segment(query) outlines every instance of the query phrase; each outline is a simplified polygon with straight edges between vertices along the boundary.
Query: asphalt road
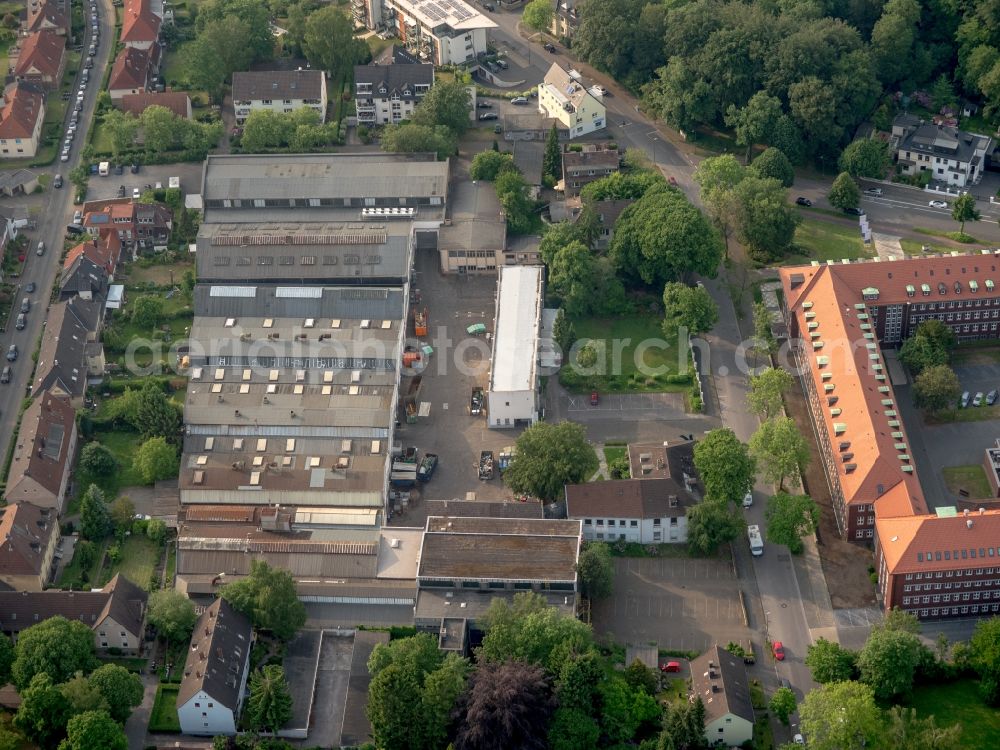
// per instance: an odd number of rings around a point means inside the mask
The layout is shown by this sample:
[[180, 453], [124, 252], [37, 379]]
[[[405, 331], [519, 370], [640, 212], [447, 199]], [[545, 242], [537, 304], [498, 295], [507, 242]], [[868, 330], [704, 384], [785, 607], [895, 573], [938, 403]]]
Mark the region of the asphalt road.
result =
[[[500, 46], [512, 50], [541, 77], [553, 61], [576, 68], [587, 78], [604, 86], [611, 95], [605, 97], [610, 133], [619, 144], [644, 151], [663, 172], [674, 177], [692, 201], [700, 203], [692, 177], [695, 162], [675, 147], [638, 109], [638, 101], [613, 80], [583, 63], [571, 59], [564, 48], [558, 47], [557, 55], [545, 52], [540, 43], [528, 42], [517, 33], [519, 14], [500, 11], [488, 15], [499, 24], [490, 34]], [[741, 539], [736, 546], [745, 570], [752, 569], [760, 600], [760, 608], [750, 625], [770, 639], [783, 641], [787, 658], [782, 662], [773, 662], [776, 677], [786, 677], [801, 695], [814, 687], [810, 672], [804, 663], [807, 646], [812, 642], [794, 569], [786, 549], [768, 545], [762, 558], [749, 558]], [[705, 407], [708, 414], [720, 416], [741, 440], [747, 441], [757, 427], [757, 419], [746, 409], [747, 376], [738, 363], [738, 349], [743, 339], [725, 280], [706, 280], [706, 285], [719, 307], [721, 319], [708, 338], [710, 349], [705, 368], [713, 376]], [[745, 512], [748, 522], [763, 525], [766, 496], [771, 490], [762, 484], [755, 488], [756, 504]], [[816, 182], [817, 195], [821, 184]]]
[[[26, 252], [26, 262], [20, 278], [12, 280], [17, 284], [11, 318], [5, 324], [6, 329], [0, 336], [0, 347], [5, 354], [12, 343], [17, 345], [19, 352], [9, 385], [0, 385], [0, 456], [6, 455], [15, 426], [19, 407], [28, 387], [34, 366], [31, 357], [40, 339], [52, 289], [58, 278], [59, 262], [65, 234], [65, 226], [72, 221], [74, 188], [68, 181], [69, 171], [78, 165], [88, 130], [92, 124], [97, 96], [113, 46], [114, 10], [110, 0], [98, 0], [100, 39], [84, 100], [78, 128], [67, 162], [54, 161], [53, 165], [41, 171], [50, 175], [63, 174], [65, 185], [60, 189], [49, 188], [40, 213], [36, 231], [26, 231], [29, 242]], [[24, 330], [17, 331], [13, 325], [23, 296], [31, 297], [32, 307]], [[91, 41], [88, 9], [81, 64], [85, 58]], [[30, 282], [36, 283], [36, 291], [29, 296], [22, 290]], [[70, 105], [74, 104], [79, 85], [79, 73], [72, 91]], [[44, 241], [46, 250], [40, 258], [35, 253], [39, 241]], [[68, 105], [60, 145], [72, 110]]]

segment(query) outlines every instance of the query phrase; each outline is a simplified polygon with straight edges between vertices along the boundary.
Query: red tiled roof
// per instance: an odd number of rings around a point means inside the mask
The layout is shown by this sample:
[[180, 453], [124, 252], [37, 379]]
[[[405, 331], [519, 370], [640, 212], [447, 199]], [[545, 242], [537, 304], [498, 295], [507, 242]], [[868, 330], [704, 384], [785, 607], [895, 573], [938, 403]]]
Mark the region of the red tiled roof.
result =
[[189, 114], [190, 100], [187, 94], [183, 92], [145, 92], [137, 94], [128, 94], [122, 97], [120, 105], [121, 109], [139, 117], [149, 106], [163, 106], [178, 116], [187, 118]]
[[29, 34], [22, 43], [20, 52], [14, 70], [15, 76], [24, 76], [33, 70], [45, 76], [54, 77], [58, 75], [65, 50], [65, 38], [58, 35], [55, 31], [46, 28]]
[[119, 54], [113, 64], [108, 86], [109, 90], [135, 89], [144, 88], [148, 80], [150, 69], [150, 55], [147, 51], [131, 47], [125, 47]]
[[113, 272], [116, 267], [120, 257], [121, 241], [116, 232], [110, 230], [101, 232], [98, 239], [85, 241], [69, 249], [63, 264], [64, 270], [68, 270], [81, 255], [109, 273]]
[[987, 562], [991, 567], [1000, 562], [1000, 510], [962, 512], [954, 516], [923, 515], [897, 518], [877, 518], [876, 523], [879, 546], [889, 571], [893, 573], [922, 572], [984, 566]]
[[787, 307], [798, 323], [803, 359], [809, 363], [809, 376], [822, 405], [823, 425], [835, 454], [833, 458], [846, 503], [872, 503], [882, 497], [889, 515], [928, 512], [916, 472], [903, 468], [914, 464], [898, 457], [909, 454], [908, 441], [876, 340], [867, 320], [867, 305], [863, 304], [862, 292], [880, 273], [874, 266], [896, 266], [904, 263], [867, 264], [782, 268], [780, 272]]
[[68, 31], [69, 23], [67, 15], [57, 7], [56, 2], [46, 2], [34, 9], [29, 6], [27, 10], [27, 17], [26, 30], [30, 32], [39, 30], [43, 28], [53, 28]]
[[36, 124], [44, 115], [44, 96], [41, 90], [30, 84], [16, 83], [7, 88], [4, 94], [5, 103], [0, 114], [0, 138], [31, 138], [35, 131]]
[[149, 0], [127, 0], [124, 5], [122, 28], [120, 39], [121, 43], [138, 42], [156, 42], [161, 24], [161, 19], [151, 11]]

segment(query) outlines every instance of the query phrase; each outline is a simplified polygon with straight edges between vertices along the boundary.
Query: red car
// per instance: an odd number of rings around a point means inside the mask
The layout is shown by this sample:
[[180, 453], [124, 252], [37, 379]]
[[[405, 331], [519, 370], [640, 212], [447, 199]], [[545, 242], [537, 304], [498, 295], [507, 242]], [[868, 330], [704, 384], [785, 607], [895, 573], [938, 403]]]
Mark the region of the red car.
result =
[[597, 406], [599, 402], [599, 395], [597, 391], [592, 391], [590, 398], [590, 404], [593, 406]]
[[681, 669], [680, 663], [675, 661], [671, 661], [660, 665], [660, 670], [665, 673], [679, 673]]
[[772, 644], [772, 652], [775, 659], [779, 661], [784, 661], [785, 655], [782, 642], [778, 641], [774, 641]]

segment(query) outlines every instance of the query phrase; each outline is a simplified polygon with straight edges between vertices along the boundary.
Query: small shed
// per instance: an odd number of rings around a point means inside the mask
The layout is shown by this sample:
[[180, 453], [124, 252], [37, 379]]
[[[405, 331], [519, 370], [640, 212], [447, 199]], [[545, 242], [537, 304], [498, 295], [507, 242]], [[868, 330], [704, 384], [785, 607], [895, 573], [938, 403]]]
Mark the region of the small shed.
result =
[[657, 644], [647, 644], [643, 645], [628, 645], [626, 649], [626, 667], [630, 665], [637, 659], [643, 664], [649, 668], [654, 670], [658, 669], [659, 652]]

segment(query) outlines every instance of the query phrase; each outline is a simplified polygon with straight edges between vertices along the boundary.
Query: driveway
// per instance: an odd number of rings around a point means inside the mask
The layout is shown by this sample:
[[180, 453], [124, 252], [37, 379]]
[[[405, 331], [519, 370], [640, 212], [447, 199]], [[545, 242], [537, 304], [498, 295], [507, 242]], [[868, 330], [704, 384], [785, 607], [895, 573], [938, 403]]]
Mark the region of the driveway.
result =
[[158, 682], [156, 674], [141, 674], [144, 691], [142, 703], [134, 709], [125, 724], [125, 732], [128, 739], [129, 750], [142, 750], [146, 745], [146, 732], [155, 698]]
[[353, 649], [353, 636], [336, 636], [327, 632], [322, 639], [314, 698], [314, 705], [318, 708], [314, 713], [308, 739], [309, 746], [334, 747], [339, 745], [343, 719], [342, 708], [345, 704], [349, 682], [351, 661]]

